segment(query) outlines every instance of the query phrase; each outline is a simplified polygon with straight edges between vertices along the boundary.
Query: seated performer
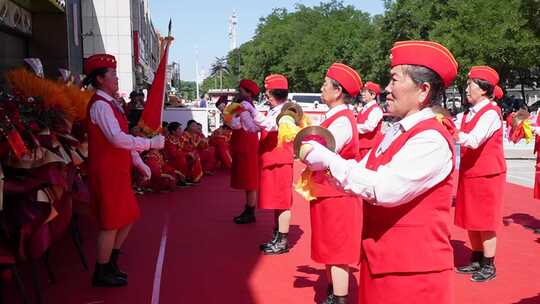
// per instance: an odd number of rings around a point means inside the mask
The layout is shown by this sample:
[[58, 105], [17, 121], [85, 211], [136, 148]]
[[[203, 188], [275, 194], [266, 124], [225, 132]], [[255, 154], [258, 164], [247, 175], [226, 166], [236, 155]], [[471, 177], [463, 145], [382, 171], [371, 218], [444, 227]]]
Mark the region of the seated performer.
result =
[[203, 173], [199, 156], [198, 155], [187, 141], [180, 123], [176, 122], [171, 122], [168, 126], [169, 135], [165, 138], [165, 156], [171, 166], [182, 173], [186, 179], [186, 183], [191, 184], [200, 182]]
[[230, 151], [230, 141], [232, 133], [232, 129], [226, 125], [222, 125], [222, 126], [215, 130], [210, 137], [209, 144], [215, 148], [215, 156], [223, 168], [230, 169], [232, 164], [232, 159]]
[[146, 182], [146, 186], [152, 189], [153, 192], [168, 191], [174, 190], [176, 186], [185, 186], [185, 178], [179, 170], [175, 170], [172, 166], [165, 161], [162, 150], [152, 149], [142, 155], [145, 164], [148, 165], [151, 171], [152, 175], [151, 179]]

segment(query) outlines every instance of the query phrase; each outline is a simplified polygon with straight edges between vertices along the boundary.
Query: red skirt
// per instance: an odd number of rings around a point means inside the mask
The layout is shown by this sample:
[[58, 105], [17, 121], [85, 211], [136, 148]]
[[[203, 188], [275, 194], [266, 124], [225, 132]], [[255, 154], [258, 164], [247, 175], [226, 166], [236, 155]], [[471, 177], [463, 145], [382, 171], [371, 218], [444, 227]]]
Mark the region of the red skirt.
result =
[[259, 175], [258, 155], [256, 151], [248, 153], [238, 152], [234, 152], [232, 156], [231, 181], [231, 187], [235, 189], [246, 190], [258, 190], [258, 173]]
[[89, 184], [91, 207], [97, 219], [102, 230], [113, 230], [121, 228], [136, 221], [140, 215], [140, 211], [132, 188], [131, 177], [131, 172], [126, 172], [112, 170], [106, 175], [89, 172]]
[[449, 304], [454, 303], [454, 278], [453, 269], [438, 272], [416, 273], [397, 273], [376, 275], [370, 274], [369, 265], [366, 259], [362, 259], [359, 282], [359, 292], [358, 303], [365, 304], [392, 304], [413, 303], [426, 303]]
[[536, 164], [535, 169], [535, 180], [533, 196], [536, 199], [540, 199], [540, 152], [537, 152]]
[[468, 230], [477, 231], [496, 231], [501, 227], [502, 219], [503, 194], [506, 181], [506, 173], [487, 176], [475, 177], [467, 177], [459, 176], [456, 198], [455, 219], [455, 225]]
[[323, 264], [331, 265], [344, 264], [358, 264], [360, 255], [361, 233], [361, 201], [355, 196], [343, 196], [341, 197], [332, 197], [318, 198], [310, 202], [311, 232], [311, 256], [314, 261]]
[[283, 210], [290, 209], [292, 205], [293, 170], [293, 164], [283, 164], [281, 165], [276, 165], [267, 167], [261, 169], [260, 174], [259, 201], [258, 207], [262, 209], [276, 209]]

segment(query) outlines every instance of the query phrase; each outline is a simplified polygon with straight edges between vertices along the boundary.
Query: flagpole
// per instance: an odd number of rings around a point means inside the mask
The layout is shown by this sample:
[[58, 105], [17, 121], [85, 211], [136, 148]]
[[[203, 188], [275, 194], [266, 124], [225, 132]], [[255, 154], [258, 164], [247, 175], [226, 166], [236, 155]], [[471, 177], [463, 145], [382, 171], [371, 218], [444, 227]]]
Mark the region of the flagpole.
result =
[[200, 95], [199, 94], [199, 75], [198, 58], [198, 47], [196, 44], [195, 48], [195, 52], [196, 58], [195, 62], [196, 76], [196, 96], [195, 101], [197, 101], [198, 100]]

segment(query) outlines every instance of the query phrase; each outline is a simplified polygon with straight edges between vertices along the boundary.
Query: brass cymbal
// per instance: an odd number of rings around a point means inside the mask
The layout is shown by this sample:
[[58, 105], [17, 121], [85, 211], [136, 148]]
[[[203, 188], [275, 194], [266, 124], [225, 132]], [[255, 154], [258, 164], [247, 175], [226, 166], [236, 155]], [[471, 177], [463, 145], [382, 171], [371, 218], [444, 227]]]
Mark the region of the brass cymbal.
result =
[[318, 126], [309, 126], [302, 129], [296, 136], [293, 143], [293, 149], [295, 157], [299, 158], [300, 149], [303, 141], [310, 140], [305, 137], [312, 136], [317, 137], [321, 139], [319, 142], [325, 146], [325, 147], [334, 152], [336, 148], [335, 140], [332, 134], [328, 129]]

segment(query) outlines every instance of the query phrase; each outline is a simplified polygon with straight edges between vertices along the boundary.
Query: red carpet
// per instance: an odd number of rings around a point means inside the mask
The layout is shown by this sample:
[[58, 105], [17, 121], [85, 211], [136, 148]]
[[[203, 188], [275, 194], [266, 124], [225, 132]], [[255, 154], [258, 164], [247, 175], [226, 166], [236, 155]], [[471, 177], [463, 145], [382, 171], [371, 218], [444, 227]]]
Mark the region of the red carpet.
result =
[[[243, 207], [243, 193], [228, 188], [228, 174], [223, 172], [211, 177], [205, 177], [200, 185], [170, 193], [145, 195], [139, 200], [144, 216], [135, 226], [126, 244], [120, 263], [130, 274], [129, 287], [117, 289], [95, 289], [90, 287], [91, 273], [83, 270], [70, 239], [66, 239], [52, 248], [51, 260], [57, 279], [56, 285], [48, 285], [44, 269], [40, 276], [45, 303], [134, 303], [165, 304], [188, 303], [231, 303], [240, 304], [313, 303], [325, 298], [326, 284], [323, 268], [310, 260], [309, 241], [310, 237], [308, 205], [296, 196], [290, 237], [293, 247], [289, 254], [278, 256], [264, 256], [259, 254], [258, 245], [270, 239], [272, 227], [272, 213], [258, 211], [256, 224], [240, 226], [233, 224], [232, 219]], [[505, 225], [500, 233], [497, 259], [498, 277], [493, 281], [482, 284], [470, 282], [466, 276], [456, 275], [456, 303], [514, 303], [525, 304], [540, 303], [540, 235], [534, 233], [528, 227], [540, 228], [540, 201], [532, 200], [532, 190], [507, 183], [505, 195]], [[454, 227], [452, 236], [457, 264], [467, 263], [470, 251], [465, 231]], [[81, 223], [85, 240], [84, 246], [91, 265], [94, 259], [94, 225], [84, 218]], [[155, 285], [155, 270], [165, 225], [167, 225], [167, 239], [160, 282]], [[22, 303], [11, 282], [5, 288], [6, 303]], [[352, 303], [356, 303], [357, 269], [351, 281]], [[30, 272], [23, 266], [23, 278], [30, 294]], [[160, 291], [152, 296], [158, 286]]]

